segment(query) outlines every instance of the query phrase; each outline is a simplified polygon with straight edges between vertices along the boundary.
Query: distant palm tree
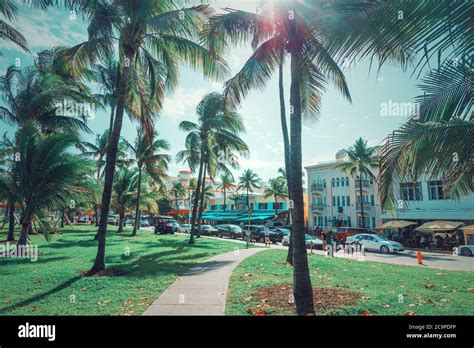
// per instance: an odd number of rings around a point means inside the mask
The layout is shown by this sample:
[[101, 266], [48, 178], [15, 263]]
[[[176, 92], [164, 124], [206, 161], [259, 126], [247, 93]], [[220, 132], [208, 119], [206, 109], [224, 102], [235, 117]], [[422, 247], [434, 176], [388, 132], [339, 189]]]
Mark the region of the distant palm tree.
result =
[[179, 210], [179, 206], [178, 202], [180, 198], [185, 197], [186, 193], [186, 188], [181, 181], [177, 180], [173, 181], [171, 190], [173, 195], [175, 199], [176, 210], [178, 211]]
[[221, 182], [218, 186], [217, 188], [223, 190], [224, 200], [224, 211], [226, 210], [226, 206], [227, 190], [235, 189], [236, 185], [233, 176], [229, 173], [223, 173], [220, 178]]
[[237, 190], [245, 190], [246, 192], [246, 196], [247, 210], [251, 209], [250, 208], [250, 203], [249, 194], [251, 191], [252, 193], [254, 188], [261, 188], [261, 180], [256, 173], [251, 170], [252, 169], [248, 169], [243, 172], [243, 173], [239, 178]]
[[135, 236], [140, 224], [140, 198], [142, 186], [142, 174], [144, 170], [151, 178], [154, 182], [160, 185], [164, 185], [164, 180], [167, 176], [168, 164], [171, 159], [169, 155], [162, 153], [158, 151], [169, 150], [169, 144], [166, 140], [157, 138], [158, 133], [154, 132], [151, 142], [140, 127], [137, 130], [137, 136], [133, 145], [124, 140], [124, 142], [133, 155], [132, 161], [138, 166], [138, 175], [137, 192], [135, 216], [135, 223], [132, 232], [132, 236]]
[[[15, 163], [15, 153], [11, 150], [14, 149], [14, 144], [12, 140], [8, 137], [6, 132], [5, 132], [1, 141], [0, 142], [0, 173], [7, 177], [11, 175], [12, 179], [14, 174], [13, 170]], [[9, 187], [8, 190], [0, 190], [0, 199], [7, 201], [7, 213], [4, 219], [8, 220], [8, 224], [7, 241], [13, 241], [15, 238], [14, 234], [15, 216], [15, 195], [13, 191], [13, 187]]]
[[101, 176], [101, 170], [105, 164], [105, 160], [104, 159], [107, 151], [107, 147], [109, 136], [109, 131], [105, 130], [102, 134], [96, 134], [96, 138], [94, 143], [86, 142], [82, 142], [81, 144], [84, 149], [84, 155], [89, 156], [96, 159], [96, 164], [97, 170], [96, 177], [98, 180]]
[[378, 167], [379, 163], [379, 159], [377, 156], [377, 151], [378, 147], [367, 147], [367, 141], [360, 138], [356, 140], [353, 146], [340, 152], [340, 154], [344, 154], [347, 155], [348, 159], [342, 163], [337, 165], [337, 167], [347, 174], [354, 178], [358, 178], [361, 213], [361, 227], [365, 229], [364, 201], [363, 200], [363, 177], [369, 177], [375, 180], [377, 180], [372, 171]]
[[282, 178], [275, 178], [269, 180], [269, 186], [265, 188], [264, 193], [264, 198], [272, 197], [274, 198], [274, 202], [275, 214], [278, 214], [277, 206], [278, 202], [278, 198], [283, 198], [283, 199], [288, 197], [288, 192], [286, 182], [286, 180], [282, 180]]
[[233, 158], [230, 154], [234, 151], [244, 154], [248, 152], [248, 148], [245, 143], [239, 136], [244, 130], [243, 122], [241, 116], [233, 110], [225, 106], [224, 99], [222, 95], [218, 93], [210, 93], [205, 96], [197, 106], [196, 111], [198, 118], [198, 123], [183, 120], [180, 124], [180, 129], [188, 133], [185, 140], [186, 149], [179, 152], [176, 156], [178, 162], [187, 162], [192, 172], [196, 172], [196, 167], [199, 167], [196, 191], [191, 219], [191, 230], [189, 243], [194, 243], [194, 236], [197, 211], [198, 207], [200, 208], [200, 214], [202, 214], [203, 199], [202, 195], [205, 185], [205, 178], [209, 173], [212, 179], [218, 170], [228, 171], [226, 165], [229, 161], [231, 166], [237, 166], [237, 161], [231, 161], [227, 157]]
[[0, 188], [14, 192], [15, 200], [22, 206], [21, 221], [21, 230], [18, 245], [26, 245], [28, 232], [35, 224], [35, 228], [47, 236], [50, 230], [49, 222], [45, 213], [46, 209], [51, 210], [61, 210], [68, 206], [70, 194], [85, 192], [84, 188], [78, 185], [80, 176], [86, 174], [90, 164], [78, 155], [74, 155], [68, 152], [79, 140], [76, 135], [69, 133], [60, 133], [41, 136], [35, 128], [30, 125], [26, 125], [16, 133], [16, 146], [20, 155], [13, 168], [14, 180], [11, 175], [0, 174]]
[[135, 201], [138, 183], [138, 172], [137, 168], [131, 169], [126, 168], [121, 170], [117, 171], [115, 180], [114, 181], [114, 193], [111, 206], [115, 213], [119, 215], [118, 233], [121, 233], [123, 230], [124, 221], [127, 210], [134, 209], [132, 205]]

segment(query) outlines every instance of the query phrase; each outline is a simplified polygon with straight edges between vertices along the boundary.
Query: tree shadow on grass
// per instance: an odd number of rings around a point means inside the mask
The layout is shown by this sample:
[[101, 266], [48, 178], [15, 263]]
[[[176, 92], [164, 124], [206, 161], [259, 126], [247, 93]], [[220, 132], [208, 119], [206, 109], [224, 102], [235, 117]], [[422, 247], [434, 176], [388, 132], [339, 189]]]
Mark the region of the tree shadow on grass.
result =
[[75, 276], [63, 283], [48, 291], [17, 303], [11, 305], [0, 310], [0, 314], [3, 314], [11, 310], [13, 310], [19, 307], [29, 306], [28, 305], [37, 301], [39, 301], [47, 297], [65, 289], [70, 286], [82, 277], [78, 276]]

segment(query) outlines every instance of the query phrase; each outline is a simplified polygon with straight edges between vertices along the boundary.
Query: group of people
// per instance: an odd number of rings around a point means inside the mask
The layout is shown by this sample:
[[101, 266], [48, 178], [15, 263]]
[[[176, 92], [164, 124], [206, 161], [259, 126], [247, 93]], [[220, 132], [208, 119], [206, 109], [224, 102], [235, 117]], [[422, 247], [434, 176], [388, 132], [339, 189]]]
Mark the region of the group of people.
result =
[[431, 249], [450, 250], [461, 245], [463, 240], [462, 235], [458, 232], [451, 233], [450, 236], [448, 233], [444, 234], [424, 234], [420, 233], [412, 234], [405, 233], [402, 235], [389, 232], [387, 236], [387, 239], [399, 242], [406, 246], [406, 247], [424, 249]]

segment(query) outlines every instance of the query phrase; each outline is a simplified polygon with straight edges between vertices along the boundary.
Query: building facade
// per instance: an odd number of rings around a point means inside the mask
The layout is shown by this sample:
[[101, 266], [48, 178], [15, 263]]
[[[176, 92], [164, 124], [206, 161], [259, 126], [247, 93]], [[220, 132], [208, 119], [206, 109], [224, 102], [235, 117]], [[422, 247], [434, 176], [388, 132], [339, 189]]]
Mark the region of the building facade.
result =
[[[325, 162], [306, 167], [308, 182], [308, 223], [310, 230], [319, 226], [326, 229], [340, 226], [357, 227], [363, 226], [362, 217], [364, 217], [365, 227], [373, 229], [381, 223], [381, 209], [379, 201], [377, 182], [369, 177], [352, 177], [342, 171], [338, 166], [344, 162], [344, 158], [340, 157], [333, 161]], [[361, 206], [360, 199], [360, 191], [359, 180], [362, 179], [362, 188], [363, 206]], [[373, 171], [374, 176], [377, 176], [377, 171]]]
[[[373, 229], [384, 222], [395, 219], [410, 220], [420, 225], [428, 221], [439, 220], [458, 221], [468, 225], [474, 224], [474, 193], [458, 199], [453, 199], [445, 194], [442, 189], [442, 180], [423, 176], [415, 183], [396, 183], [393, 191], [397, 208], [392, 211], [383, 210], [380, 203], [377, 181], [369, 178], [362, 177], [365, 226]], [[338, 165], [344, 162], [344, 158], [336, 158], [336, 160], [306, 167], [308, 179], [308, 194], [309, 228], [319, 227], [330, 228], [339, 226], [362, 227], [362, 212], [359, 195], [359, 177], [352, 178], [339, 169]], [[378, 177], [378, 170], [373, 170], [374, 177]]]

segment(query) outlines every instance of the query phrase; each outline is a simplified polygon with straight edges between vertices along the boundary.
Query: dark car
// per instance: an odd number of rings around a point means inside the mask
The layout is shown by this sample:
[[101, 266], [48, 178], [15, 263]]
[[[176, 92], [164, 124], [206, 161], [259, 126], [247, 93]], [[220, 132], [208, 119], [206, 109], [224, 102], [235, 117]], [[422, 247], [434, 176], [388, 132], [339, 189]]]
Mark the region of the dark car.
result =
[[271, 231], [276, 233], [277, 235], [277, 240], [278, 242], [282, 242], [283, 237], [284, 237], [290, 234], [291, 232], [292, 231], [288, 228], [283, 227], [279, 227], [277, 228], [271, 228]]
[[217, 236], [221, 238], [224, 237], [228, 237], [232, 239], [241, 238], [243, 237], [243, 231], [241, 227], [237, 225], [229, 224], [223, 224], [221, 225], [217, 225], [216, 227], [218, 231]]
[[280, 241], [279, 234], [278, 233], [271, 231], [268, 227], [259, 225], [246, 225], [242, 226], [245, 237], [250, 229], [250, 239], [252, 239], [262, 243], [265, 241], [265, 237], [268, 237], [272, 243], [277, 243], [279, 239]]
[[199, 234], [201, 235], [208, 236], [217, 236], [218, 232], [218, 230], [212, 226], [210, 225], [201, 225], [199, 230]]
[[154, 220], [155, 234], [159, 233], [160, 234], [174, 234], [175, 232], [174, 223], [175, 225], [176, 221], [173, 217], [169, 216], [158, 216], [153, 219]]

